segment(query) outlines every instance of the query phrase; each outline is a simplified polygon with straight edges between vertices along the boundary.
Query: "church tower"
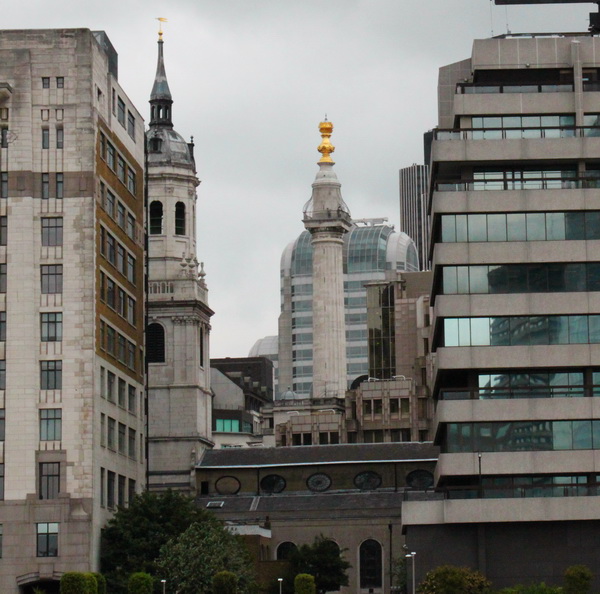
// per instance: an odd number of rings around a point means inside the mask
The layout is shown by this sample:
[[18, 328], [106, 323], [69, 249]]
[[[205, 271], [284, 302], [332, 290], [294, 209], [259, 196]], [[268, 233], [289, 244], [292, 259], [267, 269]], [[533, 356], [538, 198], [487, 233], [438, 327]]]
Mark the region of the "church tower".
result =
[[211, 311], [208, 304], [204, 272], [196, 257], [196, 188], [199, 184], [196, 174], [192, 142], [188, 143], [174, 130], [172, 120], [172, 100], [164, 65], [162, 32], [159, 32], [157, 71], [150, 99], [151, 115], [147, 141], [148, 225], [148, 320], [147, 335], [148, 391], [149, 490], [176, 489], [190, 492], [194, 489], [192, 468], [204, 449], [211, 447], [211, 414], [209, 336]]
[[318, 163], [319, 170], [312, 186], [313, 190], [311, 198], [304, 208], [304, 225], [311, 235], [313, 251], [313, 383], [312, 398], [344, 397], [347, 388], [346, 371], [346, 345], [343, 274], [343, 237], [350, 229], [352, 225], [350, 213], [341, 196], [341, 186], [333, 169], [334, 163], [330, 155], [336, 148], [329, 142], [334, 125], [326, 120], [318, 125], [323, 139], [317, 150], [323, 155]]

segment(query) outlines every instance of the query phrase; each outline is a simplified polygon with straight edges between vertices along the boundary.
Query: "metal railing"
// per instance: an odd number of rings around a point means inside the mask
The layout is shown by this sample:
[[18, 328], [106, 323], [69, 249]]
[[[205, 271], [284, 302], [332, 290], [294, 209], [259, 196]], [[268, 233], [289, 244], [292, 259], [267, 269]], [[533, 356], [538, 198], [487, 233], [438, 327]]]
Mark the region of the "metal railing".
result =
[[[556, 83], [534, 84], [524, 84], [520, 85], [510, 84], [489, 84], [463, 83], [458, 83], [456, 87], [456, 94], [498, 94], [503, 93], [507, 94], [522, 93], [543, 93], [574, 92], [574, 87], [573, 83]], [[597, 90], [588, 88], [584, 85], [584, 91]]]
[[570, 125], [568, 126], [511, 127], [495, 128], [442, 129], [438, 129], [434, 130], [434, 139], [438, 141], [457, 140], [494, 140], [517, 139], [550, 139], [596, 137], [600, 137], [600, 126], [581, 126], [579, 127]]
[[596, 189], [600, 188], [600, 178], [592, 177], [566, 177], [564, 178], [516, 178], [494, 179], [469, 179], [457, 181], [438, 181], [432, 185], [432, 190], [440, 192], [465, 191], [495, 191], [518, 190], [585, 189]]
[[440, 391], [438, 395], [438, 400], [485, 400], [556, 398], [600, 397], [600, 386], [537, 386], [533, 387], [517, 387], [513, 388], [505, 387], [489, 388], [467, 389], [452, 389]]

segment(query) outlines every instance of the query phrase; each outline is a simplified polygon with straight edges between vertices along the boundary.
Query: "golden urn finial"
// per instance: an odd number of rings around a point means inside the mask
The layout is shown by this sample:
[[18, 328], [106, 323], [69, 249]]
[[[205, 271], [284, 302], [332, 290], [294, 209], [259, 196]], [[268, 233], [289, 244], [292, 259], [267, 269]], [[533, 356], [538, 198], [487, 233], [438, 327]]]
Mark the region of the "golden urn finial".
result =
[[333, 124], [326, 119], [318, 125], [322, 138], [321, 144], [319, 145], [317, 149], [322, 155], [322, 156], [318, 163], [334, 163], [330, 155], [335, 151], [335, 147], [331, 144], [330, 139], [333, 129]]
[[159, 21], [159, 29], [158, 33], [159, 37], [159, 40], [162, 41], [163, 32], [162, 29], [162, 23], [167, 22], [168, 22], [168, 19], [163, 17], [157, 17], [156, 20]]

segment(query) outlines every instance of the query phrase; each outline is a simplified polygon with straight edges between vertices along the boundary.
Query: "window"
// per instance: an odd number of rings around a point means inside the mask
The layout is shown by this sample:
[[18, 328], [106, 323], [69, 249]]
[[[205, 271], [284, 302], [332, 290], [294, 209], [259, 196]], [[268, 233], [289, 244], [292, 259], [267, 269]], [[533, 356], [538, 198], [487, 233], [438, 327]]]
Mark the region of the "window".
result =
[[118, 242], [116, 248], [117, 252], [116, 265], [117, 269], [123, 274], [125, 275], [126, 271], [126, 251], [124, 247]]
[[130, 297], [127, 297], [127, 320], [131, 325], [135, 326], [135, 315], [136, 303], [134, 299]]
[[62, 77], [56, 77], [56, 82], [57, 88], [64, 88], [64, 77], [60, 76]]
[[128, 385], [128, 408], [129, 412], [135, 414], [135, 407], [136, 401], [135, 403], [136, 391], [135, 386], [131, 385]]
[[105, 474], [105, 469], [101, 467], [100, 472], [100, 503], [101, 507], [105, 507], [106, 503], [106, 495]]
[[44, 88], [46, 89], [50, 88], [50, 77], [42, 77], [42, 88]]
[[136, 346], [134, 343], [127, 341], [127, 366], [131, 369], [135, 369], [136, 365]]
[[7, 218], [6, 216], [2, 216], [1, 218], [0, 216], [0, 246], [6, 246], [7, 244]]
[[0, 198], [8, 198], [8, 172], [1, 172], [0, 175]]
[[118, 96], [117, 109], [118, 107], [117, 116], [118, 120], [120, 124], [124, 127], [125, 127], [125, 103], [120, 96], [119, 98]]
[[115, 402], [115, 393], [116, 377], [114, 373], [107, 371], [107, 399], [111, 402]]
[[135, 219], [132, 215], [128, 214], [127, 217], [127, 226], [126, 231], [129, 238], [134, 239], [135, 237]]
[[128, 134], [129, 134], [131, 138], [135, 140], [135, 116], [129, 111], [128, 110], [127, 117], [127, 126]]
[[117, 157], [117, 175], [119, 179], [122, 183], [126, 183], [126, 165], [124, 160], [119, 154]]
[[105, 211], [114, 219], [115, 207], [115, 195], [111, 191], [107, 190], [105, 194], [105, 198], [104, 205]]
[[297, 546], [292, 542], [288, 541], [284, 541], [278, 545], [276, 553], [277, 560], [283, 560], [287, 561], [291, 559], [292, 555], [297, 551]]
[[41, 198], [44, 199], [48, 199], [49, 197], [49, 174], [47, 173], [42, 173], [41, 184]]
[[58, 342], [62, 341], [62, 313], [51, 312], [53, 313], [41, 313], [41, 342]]
[[110, 168], [114, 171], [115, 170], [116, 158], [116, 152], [114, 146], [109, 142], [107, 142], [107, 163]]
[[[136, 491], [136, 481], [132, 479], [128, 479], [128, 502], [130, 505], [135, 497]], [[1, 524], [0, 527], [1, 529]]]
[[115, 482], [116, 476], [114, 472], [108, 470], [107, 475], [107, 506], [110, 510], [115, 507]]
[[233, 419], [217, 419], [215, 424], [217, 432], [226, 432], [230, 433], [232, 432], [236, 433], [240, 432], [240, 424], [239, 420]]
[[62, 410], [59, 408], [43, 408], [40, 412], [40, 441], [60, 441], [62, 438]]
[[106, 233], [106, 257], [108, 261], [114, 265], [116, 264], [116, 242], [114, 237], [110, 233]]
[[5, 439], [5, 409], [0, 409], [0, 441], [4, 441]]
[[121, 362], [126, 364], [127, 350], [127, 342], [126, 338], [122, 335], [118, 333], [118, 348], [117, 359]]
[[118, 477], [118, 491], [117, 502], [118, 506], [125, 506], [125, 502], [126, 476], [120, 475]]
[[0, 147], [3, 148], [8, 148], [8, 128], [3, 126], [0, 130]]
[[161, 363], [165, 362], [165, 334], [164, 327], [158, 323], [153, 323], [148, 325], [147, 330], [147, 363]]
[[120, 422], [118, 425], [118, 452], [121, 454], [126, 454], [126, 426]]
[[60, 463], [56, 462], [51, 462], [49, 463], [39, 463], [39, 499], [45, 500], [48, 499], [57, 499], [60, 489]]
[[58, 557], [58, 535], [59, 523], [36, 523], [37, 545], [37, 557]]
[[106, 447], [106, 415], [103, 413], [101, 413], [100, 424], [101, 429], [100, 432], [100, 444], [102, 447]]
[[41, 265], [41, 290], [42, 294], [55, 294], [62, 293], [63, 287], [63, 265]]
[[106, 300], [107, 305], [113, 309], [115, 308], [115, 301], [116, 285], [114, 281], [109, 277], [105, 277], [106, 279], [106, 297], [105, 302]]
[[49, 141], [49, 129], [47, 128], [43, 128], [42, 131], [42, 149], [49, 149], [50, 142]]
[[136, 459], [136, 433], [134, 429], [129, 428], [128, 433], [128, 456], [132, 459]]
[[130, 254], [127, 254], [127, 272], [126, 276], [129, 281], [133, 284], [135, 284], [135, 265], [136, 261], [134, 256]]
[[5, 390], [6, 386], [6, 361], [4, 360], [0, 360], [0, 390]]
[[7, 265], [5, 264], [0, 264], [0, 293], [6, 293], [7, 277]]
[[123, 379], [119, 378], [118, 381], [118, 405], [125, 408], [126, 404], [126, 394], [127, 384]]
[[359, 554], [360, 576], [360, 589], [375, 588], [382, 588], [382, 549], [380, 543], [372, 539], [363, 542], [360, 546]]
[[128, 168], [127, 173], [127, 186], [129, 191], [133, 194], [135, 194], [136, 188], [136, 176], [134, 171], [130, 168]]
[[42, 218], [42, 246], [59, 246], [63, 245], [63, 217], [53, 217], [51, 218]]
[[124, 205], [120, 202], [118, 202], [117, 205], [117, 222], [119, 226], [123, 229], [125, 229], [126, 214], [126, 210]]
[[185, 210], [185, 205], [181, 202], [176, 203], [175, 218], [175, 234], [180, 235], [185, 235], [186, 229], [186, 224], [185, 217], [186, 215]]
[[153, 201], [150, 205], [150, 234], [162, 234], [163, 216], [163, 204], [159, 201]]
[[63, 149], [64, 145], [64, 128], [60, 127], [56, 129], [56, 148], [59, 149]]
[[62, 361], [41, 361], [40, 364], [41, 369], [40, 386], [41, 390], [58, 390], [62, 389]]
[[116, 422], [114, 418], [108, 417], [107, 430], [107, 445], [109, 449], [115, 450], [115, 442]]
[[123, 317], [125, 317], [126, 313], [126, 295], [124, 291], [120, 288], [118, 290], [117, 308], [117, 312]]
[[61, 200], [64, 196], [64, 177], [63, 173], [56, 173], [56, 198]]

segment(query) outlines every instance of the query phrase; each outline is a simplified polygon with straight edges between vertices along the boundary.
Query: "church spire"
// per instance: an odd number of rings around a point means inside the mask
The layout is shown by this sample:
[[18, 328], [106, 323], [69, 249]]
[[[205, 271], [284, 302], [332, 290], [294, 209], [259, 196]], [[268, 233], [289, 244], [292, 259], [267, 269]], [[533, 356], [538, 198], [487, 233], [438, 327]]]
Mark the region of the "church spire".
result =
[[173, 102], [166, 75], [164, 63], [162, 31], [159, 31], [158, 48], [158, 57], [156, 73], [150, 99], [151, 109], [151, 115], [150, 126], [157, 125], [172, 127], [171, 109]]

